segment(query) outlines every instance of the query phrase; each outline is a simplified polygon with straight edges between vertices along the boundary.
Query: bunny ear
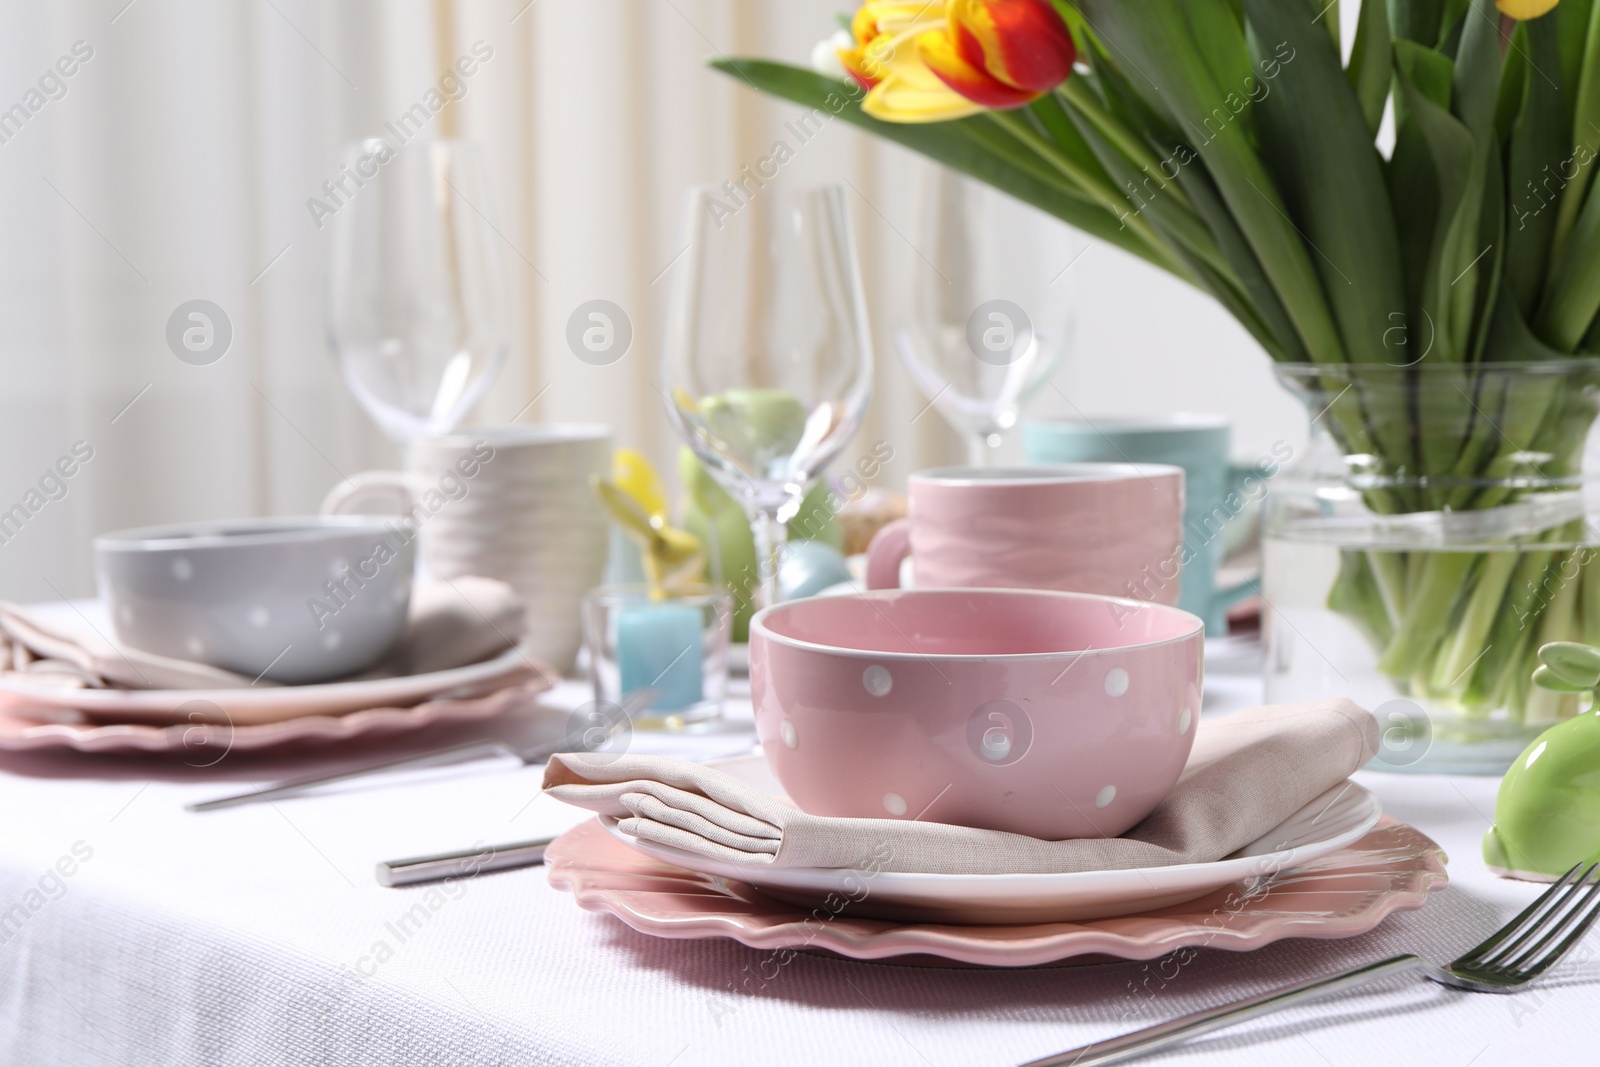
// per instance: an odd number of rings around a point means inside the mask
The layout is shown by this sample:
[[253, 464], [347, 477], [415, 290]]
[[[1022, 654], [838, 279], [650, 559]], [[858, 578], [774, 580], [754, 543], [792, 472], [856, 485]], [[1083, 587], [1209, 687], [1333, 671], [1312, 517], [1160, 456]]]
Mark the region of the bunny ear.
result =
[[613, 483], [597, 477], [592, 483], [608, 515], [632, 537], [646, 546], [654, 539], [655, 533], [649, 516], [636, 499]]
[[1551, 642], [1542, 646], [1537, 653], [1543, 665], [1535, 671], [1534, 678], [1544, 688], [1572, 691], [1582, 691], [1594, 688], [1600, 681], [1600, 649], [1574, 642]]
[[657, 531], [658, 536], [649, 549], [645, 563], [654, 585], [667, 595], [680, 595], [703, 590], [707, 557], [700, 539], [689, 532], [664, 526]]
[[647, 458], [639, 451], [628, 448], [617, 449], [613, 461], [613, 480], [617, 487], [633, 498], [650, 518], [665, 518], [668, 511], [668, 499], [660, 477]]
[[1567, 678], [1547, 665], [1541, 665], [1533, 671], [1532, 678], [1533, 683], [1543, 689], [1566, 693], [1588, 692], [1593, 686]]

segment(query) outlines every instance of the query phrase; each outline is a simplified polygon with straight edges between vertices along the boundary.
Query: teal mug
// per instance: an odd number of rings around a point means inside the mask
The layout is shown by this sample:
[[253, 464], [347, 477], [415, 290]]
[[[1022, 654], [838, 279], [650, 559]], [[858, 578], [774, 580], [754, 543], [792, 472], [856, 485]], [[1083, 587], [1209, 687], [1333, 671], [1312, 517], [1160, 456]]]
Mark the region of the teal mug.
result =
[[1128, 582], [1127, 597], [1150, 601], [1168, 582], [1181, 581], [1178, 606], [1204, 619], [1208, 636], [1226, 635], [1228, 607], [1257, 590], [1254, 580], [1218, 589], [1215, 574], [1223, 556], [1224, 527], [1265, 493], [1265, 482], [1276, 470], [1276, 463], [1241, 466], [1230, 463], [1230, 423], [1221, 416], [1180, 414], [1139, 418], [1033, 421], [1024, 424], [1024, 441], [1029, 464], [1054, 464], [1087, 462], [1160, 463], [1181, 467], [1185, 473], [1184, 544], [1179, 558], [1163, 562], [1137, 582]]

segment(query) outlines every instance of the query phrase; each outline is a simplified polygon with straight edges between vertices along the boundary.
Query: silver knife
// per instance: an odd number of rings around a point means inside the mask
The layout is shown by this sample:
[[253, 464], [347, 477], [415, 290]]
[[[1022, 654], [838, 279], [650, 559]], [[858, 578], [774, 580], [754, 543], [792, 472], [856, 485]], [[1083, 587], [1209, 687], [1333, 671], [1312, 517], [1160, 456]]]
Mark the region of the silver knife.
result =
[[592, 731], [575, 738], [566, 738], [529, 749], [518, 750], [503, 742], [490, 740], [475, 742], [337, 773], [293, 779], [269, 787], [184, 805], [190, 812], [203, 812], [297, 795], [323, 786], [396, 770], [446, 766], [497, 756], [514, 758], [529, 766], [545, 763], [551, 756], [567, 751], [593, 751], [602, 747], [625, 730], [630, 729], [633, 715], [647, 707], [659, 696], [659, 690], [647, 687], [633, 691], [621, 702], [620, 713], [602, 736], [591, 736]]
[[479, 846], [469, 850], [405, 859], [379, 862], [375, 869], [376, 879], [382, 887], [401, 887], [458, 877], [472, 877], [482, 873], [532, 866], [542, 864], [545, 851], [555, 838], [547, 837], [524, 842], [494, 846]]
[[507, 756], [521, 760], [526, 766], [544, 762], [561, 750], [572, 748], [572, 743], [565, 739], [521, 752], [500, 741], [480, 741], [337, 773], [288, 780], [273, 786], [185, 805], [190, 812], [203, 812], [297, 795], [323, 786], [396, 770], [445, 766], [498, 756]]

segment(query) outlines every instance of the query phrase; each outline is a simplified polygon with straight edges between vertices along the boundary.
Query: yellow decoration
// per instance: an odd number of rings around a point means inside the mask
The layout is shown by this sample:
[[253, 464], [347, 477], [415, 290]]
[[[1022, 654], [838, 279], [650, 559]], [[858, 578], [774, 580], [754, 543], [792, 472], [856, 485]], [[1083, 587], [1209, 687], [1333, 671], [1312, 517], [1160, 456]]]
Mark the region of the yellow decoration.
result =
[[706, 555], [700, 540], [692, 534], [667, 525], [667, 499], [658, 475], [645, 457], [634, 450], [624, 449], [617, 453], [613, 466], [614, 480], [595, 479], [595, 488], [609, 516], [642, 550], [642, 559], [651, 598], [656, 600], [697, 591], [703, 586]]
[[620, 489], [632, 497], [652, 520], [658, 518], [665, 519], [669, 506], [665, 490], [657, 473], [644, 455], [636, 450], [622, 447], [614, 455], [612, 469], [612, 479]]

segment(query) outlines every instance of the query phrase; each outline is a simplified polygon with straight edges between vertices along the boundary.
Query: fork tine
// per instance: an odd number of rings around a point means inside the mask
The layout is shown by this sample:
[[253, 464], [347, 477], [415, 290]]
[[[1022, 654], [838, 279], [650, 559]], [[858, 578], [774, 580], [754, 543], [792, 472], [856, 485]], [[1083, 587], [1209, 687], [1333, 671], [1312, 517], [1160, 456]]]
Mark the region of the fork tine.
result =
[[[1527, 925], [1514, 937], [1493, 950], [1480, 956], [1477, 961], [1478, 966], [1514, 969], [1531, 957], [1541, 948], [1560, 935], [1575, 910], [1581, 910], [1585, 901], [1585, 886], [1600, 863], [1592, 863], [1574, 879], [1566, 885], [1563, 890], [1535, 920]], [[1529, 947], [1537, 937], [1539, 942]]]
[[1597, 865], [1592, 864], [1573, 881], [1567, 884], [1560, 895], [1531, 923], [1526, 926], [1512, 939], [1477, 960], [1479, 966], [1507, 966], [1506, 961], [1515, 953], [1522, 952], [1535, 937], [1545, 933], [1545, 944], [1550, 938], [1549, 932], [1554, 925], [1558, 931], [1567, 914], [1568, 905], [1582, 896], [1585, 884]]
[[[1576, 890], [1568, 895], [1577, 898], [1576, 902], [1550, 931], [1535, 944], [1509, 962], [1494, 965], [1517, 971], [1529, 971], [1529, 961], [1534, 960], [1547, 945], [1566, 932], [1567, 928], [1575, 923], [1580, 930], [1586, 929], [1585, 922], [1592, 920], [1596, 901], [1600, 896], [1600, 881], [1597, 881], [1587, 892], [1578, 897]], [[1592, 865], [1588, 874], [1595, 870]], [[1559, 959], [1559, 951], [1554, 956]]]
[[1563, 958], [1587, 933], [1600, 915], [1600, 902], [1592, 906], [1574, 931], [1559, 945], [1544, 958], [1525, 970], [1526, 979], [1530, 981], [1540, 975]]
[[[1468, 967], [1480, 963], [1486, 954], [1522, 930], [1523, 926], [1572, 883], [1584, 864], [1580, 863], [1575, 865], [1536, 899], [1523, 911], [1484, 941], [1451, 963], [1451, 967]], [[1540, 916], [1535, 925], [1534, 930], [1544, 922], [1544, 916]]]

